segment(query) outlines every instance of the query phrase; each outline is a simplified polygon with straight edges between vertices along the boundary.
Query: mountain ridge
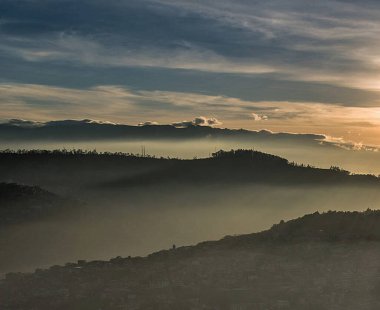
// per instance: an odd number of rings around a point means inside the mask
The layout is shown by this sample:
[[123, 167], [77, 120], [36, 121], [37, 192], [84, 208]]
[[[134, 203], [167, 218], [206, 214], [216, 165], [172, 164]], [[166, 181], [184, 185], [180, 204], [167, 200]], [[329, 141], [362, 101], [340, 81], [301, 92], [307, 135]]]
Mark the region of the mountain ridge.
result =
[[80, 180], [76, 188], [85, 186], [93, 188], [128, 188], [159, 184], [209, 184], [264, 184], [285, 185], [296, 184], [302, 186], [325, 185], [365, 185], [376, 186], [380, 185], [380, 179], [374, 175], [364, 174], [353, 174], [338, 167], [331, 167], [330, 169], [318, 168], [308, 165], [299, 165], [281, 157], [253, 150], [236, 150], [215, 152], [211, 157], [196, 159], [160, 158], [155, 157], [121, 153], [99, 153], [95, 151], [65, 150], [46, 151], [42, 150], [22, 151], [5, 151], [0, 152], [0, 162], [3, 172], [1, 181], [13, 179], [20, 183], [34, 184], [45, 187], [55, 183], [62, 187], [61, 179], [71, 188], [75, 179]]
[[326, 135], [314, 134], [273, 133], [267, 130], [251, 131], [253, 130], [220, 128], [208, 126], [194, 125], [188, 125], [183, 127], [179, 127], [171, 124], [153, 125], [136, 125], [118, 124], [107, 122], [102, 122], [84, 119], [86, 120], [62, 120], [46, 122], [37, 122], [22, 120], [13, 120], [4, 123], [0, 123], [0, 139], [7, 140], [15, 139], [20, 140], [26, 139], [39, 140], [100, 140], [104, 139], [129, 140], [180, 139], [222, 138], [235, 139], [250, 139], [291, 140], [308, 143], [314, 143], [322, 141], [326, 139]]

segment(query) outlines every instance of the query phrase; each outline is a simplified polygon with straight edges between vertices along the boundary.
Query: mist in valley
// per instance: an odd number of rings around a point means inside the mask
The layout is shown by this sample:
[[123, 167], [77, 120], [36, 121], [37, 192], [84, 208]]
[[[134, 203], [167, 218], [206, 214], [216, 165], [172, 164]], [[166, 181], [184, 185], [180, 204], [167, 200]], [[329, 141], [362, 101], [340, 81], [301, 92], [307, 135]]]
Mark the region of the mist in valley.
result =
[[331, 186], [311, 187], [246, 185], [248, 186], [199, 186], [195, 185], [175, 186], [158, 185], [143, 188], [98, 190], [86, 193], [86, 205], [76, 210], [71, 210], [63, 215], [2, 228], [0, 234], [0, 273], [4, 274], [11, 271], [31, 271], [35, 269], [82, 259], [89, 260], [108, 259], [118, 256], [136, 256], [145, 255], [163, 249], [171, 248], [173, 244], [177, 246], [190, 245], [206, 240], [216, 240], [228, 235], [251, 233], [270, 228], [275, 223], [317, 211], [338, 210], [364, 210], [368, 208], [376, 208], [380, 197], [378, 190], [369, 188]]
[[[311, 218], [319, 219], [317, 212], [334, 211], [361, 211], [378, 208], [380, 179], [372, 175], [356, 175], [337, 167], [323, 169], [297, 164], [280, 157], [258, 151], [240, 149], [229, 151], [219, 150], [204, 158], [182, 159], [147, 155], [145, 143], [140, 144], [140, 154], [135, 150], [128, 148], [128, 154], [77, 150], [0, 151], [0, 186], [8, 190], [0, 192], [0, 219], [5, 210], [5, 222], [0, 220], [0, 284], [5, 283], [7, 299], [16, 304], [38, 305], [37, 309], [47, 309], [51, 306], [39, 300], [47, 300], [52, 304], [65, 304], [62, 308], [89, 309], [101, 299], [113, 304], [137, 303], [159, 292], [167, 292], [165, 300], [171, 300], [172, 290], [166, 291], [167, 264], [173, 274], [188, 276], [197, 288], [201, 282], [208, 298], [215, 290], [221, 294], [218, 300], [227, 293], [234, 295], [235, 284], [262, 288], [267, 301], [271, 301], [273, 291], [266, 287], [275, 281], [265, 275], [277, 277], [277, 273], [265, 271], [287, 264], [289, 271], [280, 273], [285, 280], [291, 275], [294, 285], [313, 291], [315, 285], [310, 288], [300, 280], [312, 274], [323, 278], [321, 259], [334, 268], [333, 274], [341, 274], [341, 257], [351, 257], [347, 264], [358, 264], [367, 256], [376, 256], [378, 250], [370, 245], [377, 222], [371, 221], [379, 216], [377, 211], [349, 215], [350, 219], [343, 227], [340, 219], [346, 215], [333, 212], [324, 214], [332, 219], [326, 231], [307, 223], [310, 215], [292, 225], [282, 222], [314, 213]], [[321, 234], [333, 239], [339, 229], [351, 236], [367, 243], [328, 243], [318, 239]], [[126, 284], [142, 288], [145, 294], [133, 299], [114, 299], [120, 292], [124, 297]], [[188, 152], [207, 147], [206, 141], [186, 143]], [[307, 242], [287, 244], [284, 240], [293, 236], [298, 231]], [[263, 278], [257, 277], [254, 284], [245, 276], [253, 270], [261, 270]], [[230, 289], [218, 291], [218, 275], [232, 285]], [[378, 267], [376, 262], [364, 273], [366, 281], [374, 281], [373, 271]], [[338, 275], [330, 285], [333, 290], [342, 283]], [[249, 241], [269, 235], [269, 240], [257, 243]], [[365, 217], [362, 221], [363, 237], [355, 219]], [[272, 228], [269, 232], [255, 236], [245, 235]], [[98, 292], [86, 290], [93, 285], [101, 285]], [[1, 205], [2, 201], [9, 204], [13, 213]], [[127, 269], [138, 277], [124, 276]], [[61, 295], [68, 288], [73, 295]], [[39, 299], [39, 290], [48, 296]], [[69, 306], [70, 302], [78, 303], [77, 308]], [[207, 283], [200, 280], [206, 273]], [[296, 230], [287, 231], [288, 224]], [[293, 273], [295, 263], [299, 272]], [[13, 199], [2, 197], [3, 192]], [[330, 259], [326, 253], [335, 253]], [[186, 247], [200, 243], [199, 247]], [[203, 242], [220, 239], [220, 242]], [[277, 233], [284, 226], [284, 233]], [[278, 236], [278, 242], [270, 236]], [[175, 147], [173, 140], [168, 146]], [[259, 267], [252, 264], [251, 257]], [[12, 214], [17, 216], [12, 223]], [[82, 297], [77, 300], [77, 291]], [[246, 291], [252, 297], [250, 288]]]
[[[292, 182], [291, 176], [283, 183], [276, 183], [276, 175], [264, 182], [260, 177], [254, 182], [228, 180], [238, 159], [218, 164], [212, 170], [206, 161], [203, 165], [194, 165], [200, 160], [184, 162], [185, 166], [179, 166], [183, 161], [136, 156], [113, 155], [49, 153], [44, 152], [24, 153], [2, 153], [0, 161], [1, 169], [0, 182], [11, 182], [39, 187], [52, 193], [77, 201], [79, 205], [74, 205], [55, 215], [0, 227], [0, 271], [2, 275], [11, 271], [31, 271], [35, 269], [82, 259], [89, 260], [108, 259], [118, 256], [143, 256], [156, 251], [176, 246], [191, 245], [206, 240], [216, 240], [228, 235], [245, 234], [268, 229], [275, 223], [318, 211], [339, 210], [362, 210], [378, 208], [380, 197], [377, 183], [363, 183], [359, 180], [353, 184], [313, 182], [306, 184]], [[120, 151], [138, 154], [144, 144], [149, 155], [190, 158], [194, 155], [207, 158], [219, 146], [232, 149], [236, 144], [228, 142], [211, 142], [206, 139], [197, 141], [125, 142], [68, 143], [36, 144], [25, 145], [25, 149], [35, 149], [43, 146], [47, 149], [74, 148]], [[260, 149], [287, 154], [290, 161], [295, 160], [291, 154], [304, 155], [302, 162], [331, 162], [334, 155], [344, 151], [348, 156], [338, 158], [352, 161], [361, 154], [373, 156], [377, 154], [345, 150], [331, 146], [305, 146], [303, 153], [281, 143], [260, 145]], [[174, 181], [170, 181], [172, 174], [167, 171], [175, 171]], [[277, 169], [274, 165], [267, 173], [271, 174]], [[254, 176], [256, 168], [249, 168]], [[244, 163], [236, 169], [245, 169]], [[156, 175], [168, 177], [155, 179]], [[143, 176], [142, 181], [133, 183]], [[210, 177], [209, 173], [219, 173]]]

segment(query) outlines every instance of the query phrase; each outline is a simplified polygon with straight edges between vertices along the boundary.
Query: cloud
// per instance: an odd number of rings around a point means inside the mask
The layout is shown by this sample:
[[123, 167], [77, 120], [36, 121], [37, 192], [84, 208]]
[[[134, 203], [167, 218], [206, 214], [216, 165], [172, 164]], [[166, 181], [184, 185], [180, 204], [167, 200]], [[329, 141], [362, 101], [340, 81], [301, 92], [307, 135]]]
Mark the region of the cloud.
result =
[[351, 122], [346, 122], [345, 125], [356, 127], [375, 127], [379, 126], [375, 124], [367, 121], [355, 121]]
[[90, 119], [76, 120], [69, 119], [67, 120], [61, 120], [44, 122], [43, 124], [46, 126], [68, 126], [66, 125], [73, 126], [79, 126], [89, 124], [93, 124], [112, 125], [117, 125], [116, 123], [108, 121], [103, 121]]
[[20, 119], [11, 119], [0, 123], [2, 124], [6, 124], [11, 126], [24, 127], [35, 127], [42, 126], [43, 124], [43, 123], [30, 120]]
[[0, 4], [1, 19], [0, 24], [0, 49], [5, 63], [5, 56], [14, 58], [15, 65], [22, 59], [28, 62], [57, 63], [73, 63], [85, 66], [132, 66], [169, 68], [243, 74], [261, 74], [264, 78], [270, 73], [283, 80], [309, 81], [369, 89], [380, 89], [380, 60], [378, 56], [380, 28], [380, 7], [378, 3], [368, 0], [359, 2], [322, 0], [314, 5], [308, 5], [302, 0], [277, 0], [273, 2], [236, 0], [206, 1], [138, 0], [121, 1], [79, 0], [51, 1], [37, 0], [2, 0]]
[[58, 126], [79, 126], [89, 124], [115, 125], [117, 125], [117, 123], [106, 121], [88, 119], [78, 120], [73, 119], [61, 120], [55, 120], [43, 122], [44, 121], [39, 121], [20, 119], [10, 119], [2, 122], [0, 124], [18, 127], [22, 127], [29, 128], [47, 126], [53, 127]]
[[159, 125], [159, 123], [154, 121], [145, 121], [147, 122], [142, 122], [138, 123], [138, 126], [146, 126]]
[[202, 116], [198, 117], [197, 117], [190, 121], [184, 121], [172, 123], [173, 126], [178, 127], [198, 126], [207, 126], [211, 127], [218, 126], [222, 124], [218, 119], [214, 118], [209, 118]]
[[[173, 138], [186, 140], [190, 138], [229, 139], [248, 142], [261, 142], [291, 143], [298, 142], [302, 147], [322, 145], [326, 147], [332, 147], [350, 151], [379, 152], [380, 147], [352, 141], [343, 138], [320, 134], [310, 134], [283, 132], [275, 132], [267, 129], [259, 130], [248, 130], [220, 129], [216, 130], [212, 127], [222, 124], [216, 118], [198, 117], [191, 121], [185, 121], [169, 124], [173, 126], [159, 126], [153, 131], [139, 130], [130, 125], [105, 121], [87, 119], [79, 120], [71, 119], [40, 122], [31, 120], [17, 119], [13, 119], [0, 123], [0, 134], [3, 140], [24, 140], [26, 135], [31, 140], [57, 139], [57, 141], [62, 140], [93, 140], [101, 139], [105, 140], [122, 139], [162, 139]], [[156, 122], [147, 122], [141, 123], [136, 127], [150, 126], [159, 124]], [[197, 127], [198, 130], [186, 131], [176, 129], [190, 126]], [[22, 127], [28, 131], [13, 131], [11, 127]], [[207, 131], [202, 130], [198, 127], [209, 127]], [[38, 126], [38, 130], [33, 130]]]
[[366, 145], [361, 142], [358, 142], [348, 141], [341, 137], [334, 137], [326, 135], [324, 139], [322, 139], [320, 143], [323, 144], [332, 145], [346, 150], [355, 151], [377, 152], [379, 152], [380, 148], [379, 146]]
[[255, 122], [256, 121], [268, 120], [268, 116], [264, 115], [260, 115], [255, 113], [251, 113], [251, 116]]
[[[276, 131], [317, 132], [334, 136], [346, 134], [345, 138], [368, 144], [377, 144], [378, 134], [376, 130], [380, 124], [380, 108], [369, 108], [348, 107], [318, 103], [279, 101], [253, 101], [219, 95], [211, 95], [187, 92], [183, 92], [131, 89], [118, 85], [102, 85], [82, 89], [29, 84], [0, 83], [0, 119], [11, 119], [18, 118], [20, 114], [27, 119], [33, 119], [40, 122], [58, 119], [66, 119], [70, 120], [79, 118], [93, 122], [98, 119], [105, 119], [115, 123], [126, 123], [139, 124], [144, 119], [149, 119], [164, 124], [176, 123], [177, 126], [187, 126], [191, 125], [206, 126], [217, 126], [221, 124], [220, 119], [227, 128], [239, 128], [256, 129], [264, 123], [267, 129]], [[191, 119], [189, 115], [214, 116]], [[183, 122], [174, 122], [184, 118]], [[361, 132], [362, 136], [356, 134]]]

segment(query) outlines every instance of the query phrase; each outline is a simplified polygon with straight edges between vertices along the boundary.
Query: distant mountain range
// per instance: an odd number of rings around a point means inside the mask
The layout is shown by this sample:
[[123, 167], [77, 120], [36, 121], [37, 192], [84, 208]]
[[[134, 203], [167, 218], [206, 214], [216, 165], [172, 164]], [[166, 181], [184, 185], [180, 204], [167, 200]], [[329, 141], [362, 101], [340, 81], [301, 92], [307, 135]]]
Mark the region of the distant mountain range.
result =
[[44, 122], [36, 122], [16, 119], [0, 124], [0, 140], [71, 140], [108, 140], [112, 139], [123, 140], [149, 140], [182, 139], [199, 139], [203, 138], [226, 139], [252, 139], [257, 140], [264, 139], [285, 141], [316, 143], [326, 139], [325, 135], [309, 134], [273, 133], [266, 130], [256, 131], [215, 128], [208, 126], [199, 126], [189, 124], [185, 126], [167, 125], [147, 125], [138, 126], [101, 122], [87, 119], [83, 120], [67, 120]]
[[16, 309], [61, 310], [65, 309], [84, 310], [97, 308], [104, 309], [159, 309], [245, 309], [312, 309], [316, 310], [327, 309], [378, 309], [380, 304], [380, 280], [379, 276], [380, 260], [380, 211], [361, 212], [341, 212], [315, 213], [287, 222], [282, 221], [266, 231], [248, 235], [226, 237], [219, 241], [204, 242], [195, 246], [175, 248], [158, 252], [146, 257], [115, 258], [108, 261], [80, 261], [62, 266], [54, 266], [47, 270], [39, 270], [31, 274], [9, 274], [0, 285], [1, 295], [0, 308], [10, 310]]

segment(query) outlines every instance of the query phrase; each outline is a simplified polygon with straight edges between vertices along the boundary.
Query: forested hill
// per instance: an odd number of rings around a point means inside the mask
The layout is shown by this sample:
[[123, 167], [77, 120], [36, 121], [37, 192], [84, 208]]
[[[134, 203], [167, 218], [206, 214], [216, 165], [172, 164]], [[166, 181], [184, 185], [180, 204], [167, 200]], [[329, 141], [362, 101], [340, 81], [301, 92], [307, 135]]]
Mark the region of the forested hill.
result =
[[212, 153], [212, 157], [206, 159], [177, 161], [168, 166], [164, 169], [160, 169], [129, 178], [123, 178], [110, 183], [111, 186], [131, 186], [164, 183], [167, 182], [178, 184], [183, 183], [191, 183], [195, 184], [202, 183], [211, 184], [216, 183], [225, 184], [238, 182], [247, 183], [278, 184], [287, 185], [287, 184], [310, 185], [330, 184], [337, 185], [349, 184], [362, 185], [380, 185], [380, 179], [372, 175], [353, 175], [348, 171], [335, 167], [328, 169], [322, 169], [307, 165], [298, 165], [280, 157], [252, 150], [241, 150], [221, 151]]
[[29, 186], [12, 183], [0, 183], [0, 227], [3, 225], [13, 224], [33, 220], [39, 220], [51, 215], [56, 214], [62, 211], [67, 212], [69, 207], [74, 207], [75, 204], [74, 200], [66, 199], [50, 192], [44, 190], [36, 186]]
[[271, 229], [257, 233], [237, 236], [228, 236], [219, 241], [215, 242], [216, 245], [221, 246], [244, 247], [256, 244], [269, 242], [275, 244], [313, 242], [346, 242], [369, 241], [380, 241], [380, 210], [368, 210], [364, 212], [353, 212], [331, 211], [324, 213], [316, 212], [287, 222], [283, 221], [272, 226]]
[[[277, 246], [294, 244], [305, 244], [322, 242], [347, 244], [359, 242], [380, 242], [380, 210], [371, 210], [369, 209], [363, 212], [353, 211], [354, 212], [336, 211], [330, 211], [323, 213], [316, 212], [312, 214], [308, 214], [296, 219], [285, 221], [281, 220], [278, 224], [274, 224], [270, 229], [256, 233], [231, 236], [227, 236], [220, 240], [202, 242], [195, 246], [178, 248], [176, 252], [177, 256], [187, 255], [205, 251], [243, 250], [247, 250], [262, 246]], [[153, 253], [151, 257], [158, 257], [162, 255], [167, 255], [168, 251], [164, 251]]]
[[38, 270], [32, 274], [9, 274], [0, 285], [1, 297], [0, 308], [10, 310], [36, 309], [41, 310], [89, 310], [95, 307], [108, 310], [125, 309], [156, 310], [189, 309], [291, 309], [336, 310], [378, 309], [380, 304], [379, 258], [380, 254], [380, 212], [369, 210], [365, 212], [330, 212], [322, 214], [316, 213], [276, 225], [267, 231], [249, 235], [227, 237], [219, 241], [201, 243], [195, 246], [174, 248], [158, 252], [146, 257], [117, 257], [108, 261], [80, 261], [62, 266], [54, 266], [46, 270]]
[[2, 170], [1, 181], [14, 180], [18, 182], [50, 188], [55, 184], [61, 188], [72, 186], [78, 188], [88, 187], [109, 188], [125, 188], [158, 184], [206, 184], [210, 185], [238, 183], [275, 184], [286, 185], [290, 184], [307, 185], [344, 185], [351, 184], [357, 186], [380, 185], [379, 178], [372, 175], [352, 175], [347, 171], [334, 166], [329, 169], [323, 169], [291, 163], [280, 157], [252, 150], [242, 150], [220, 151], [216, 152], [210, 158], [187, 160], [160, 158], [119, 153], [105, 153], [77, 151], [4, 151], [0, 153], [0, 166]]

